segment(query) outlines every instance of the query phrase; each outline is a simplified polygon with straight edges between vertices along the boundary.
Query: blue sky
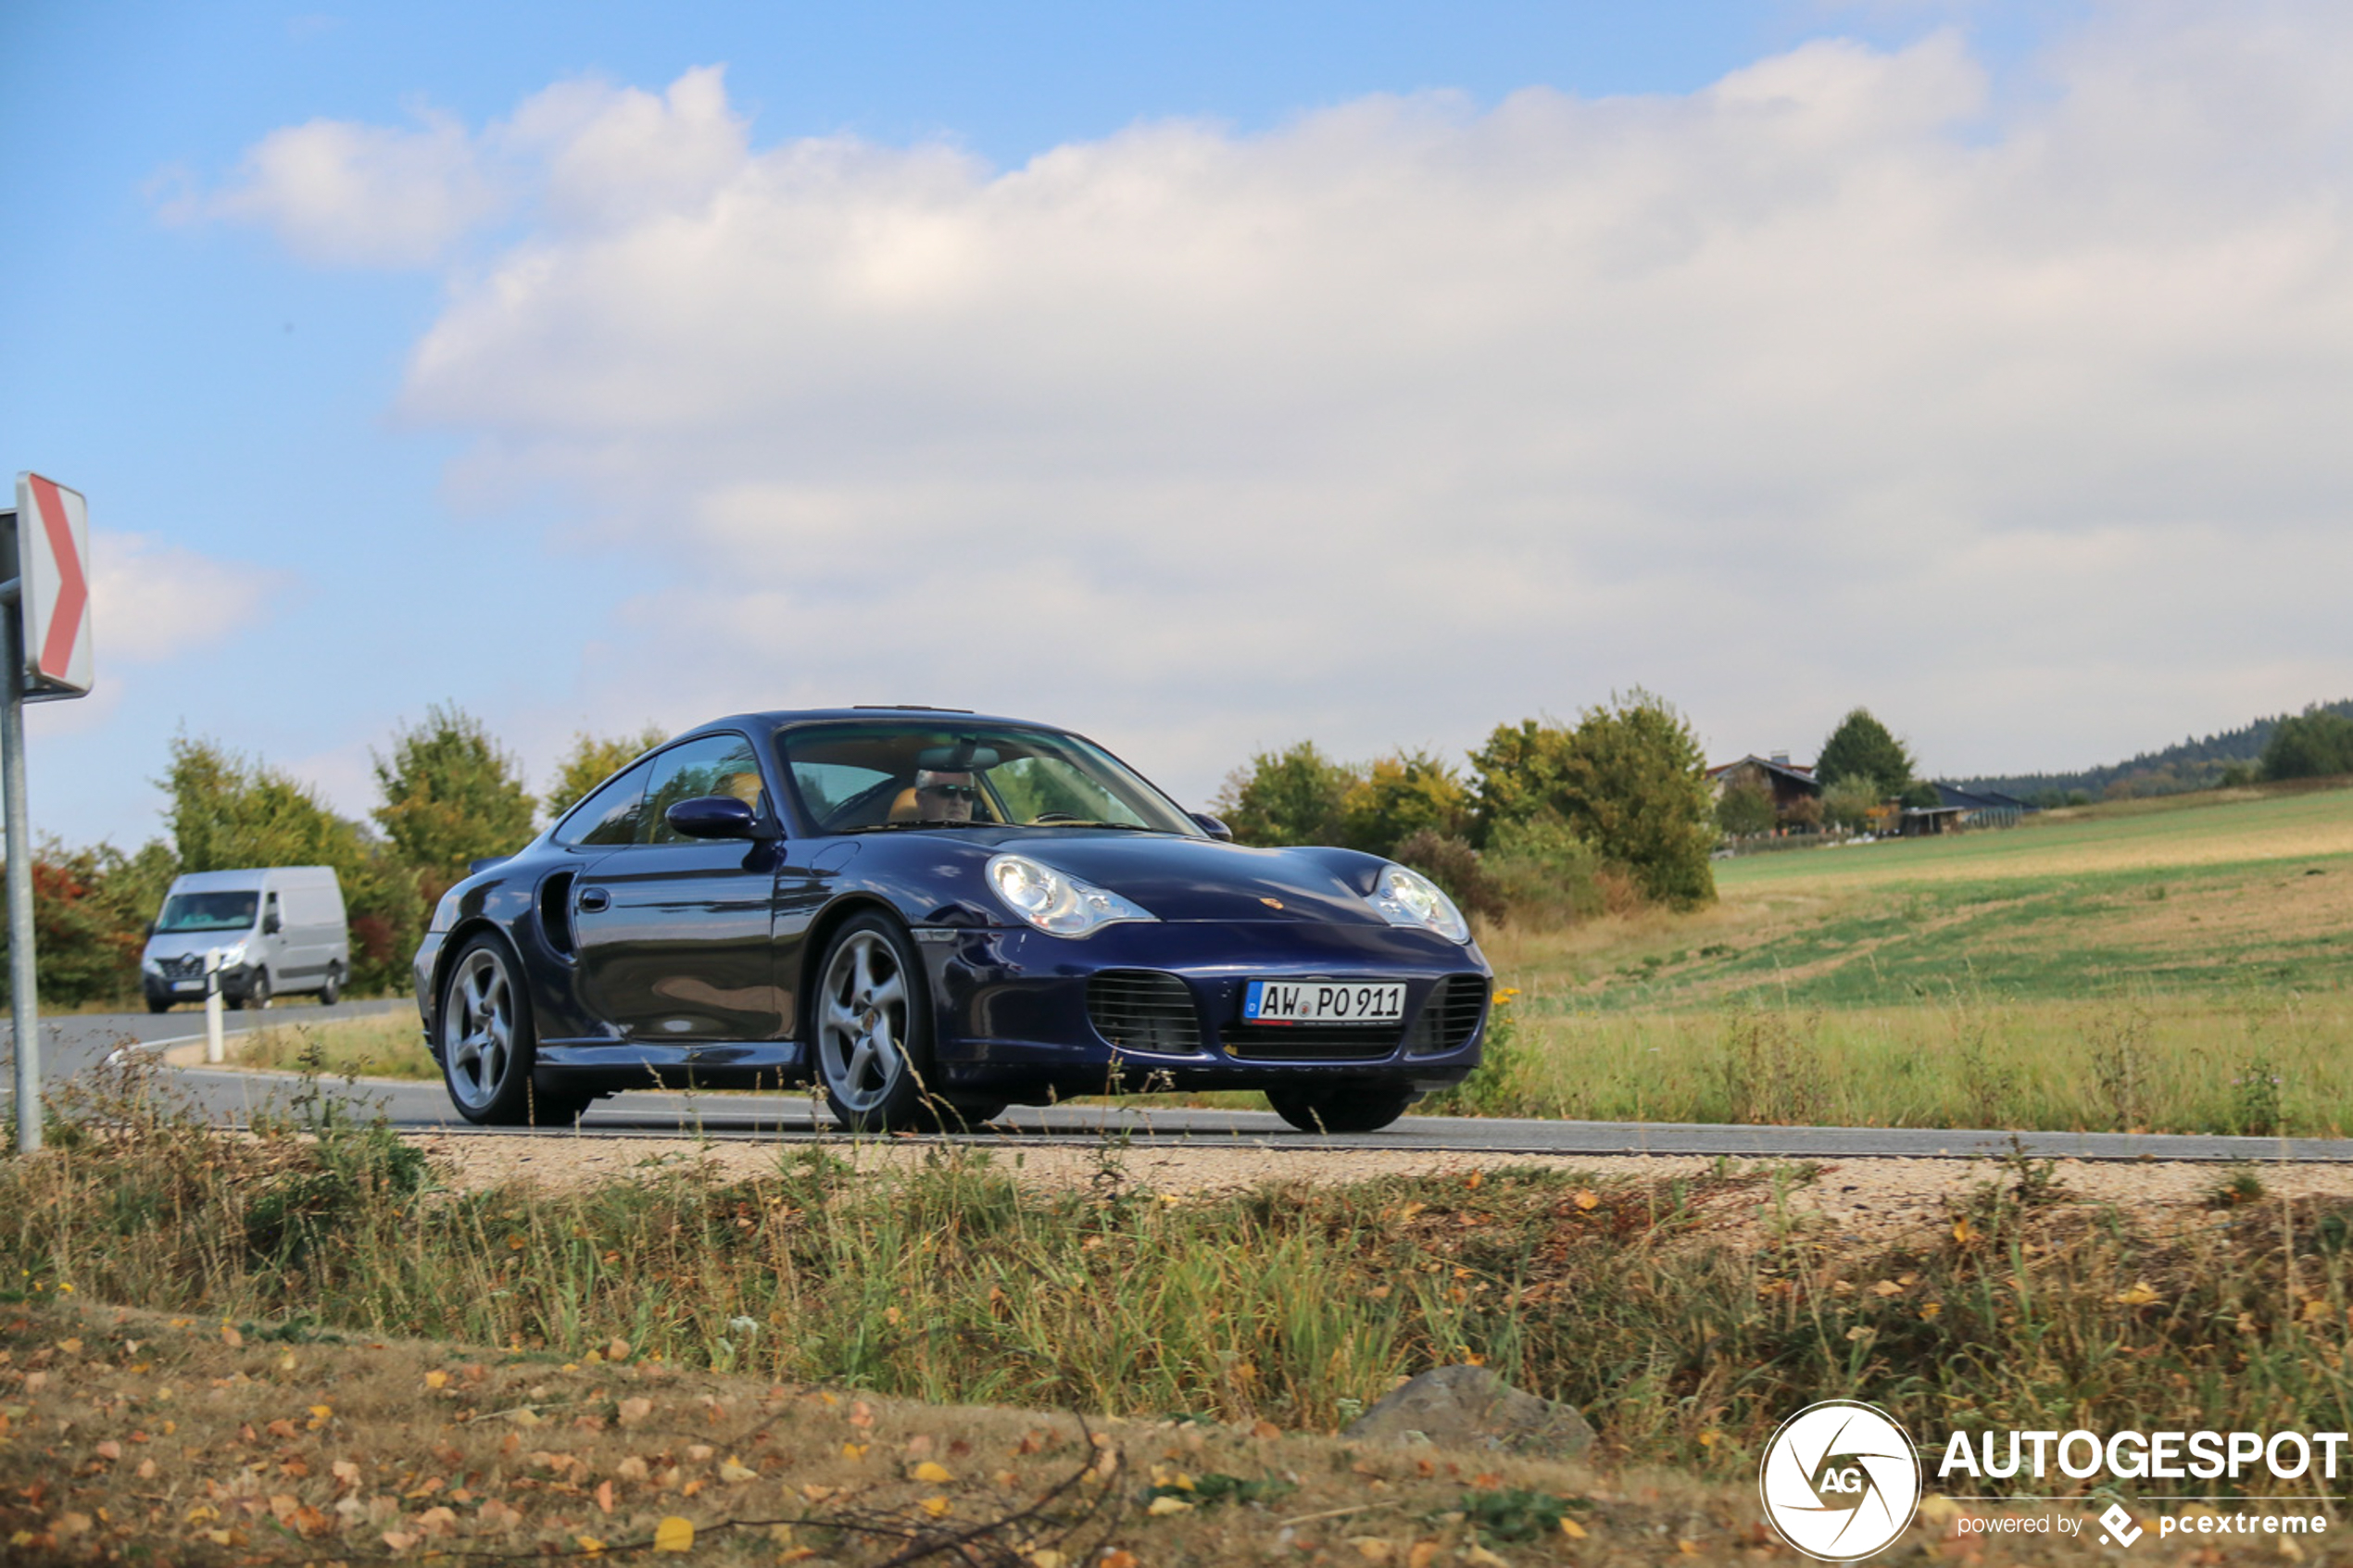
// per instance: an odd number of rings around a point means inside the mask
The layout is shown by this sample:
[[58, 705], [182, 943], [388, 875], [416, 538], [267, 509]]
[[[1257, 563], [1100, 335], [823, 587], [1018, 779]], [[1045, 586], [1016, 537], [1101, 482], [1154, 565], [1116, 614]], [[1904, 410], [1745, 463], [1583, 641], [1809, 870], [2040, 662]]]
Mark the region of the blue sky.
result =
[[199, 734], [296, 771], [354, 815], [370, 805], [369, 753], [438, 700], [479, 713], [542, 782], [567, 738], [763, 705], [927, 699], [1073, 722], [1197, 803], [1251, 750], [1311, 735], [1341, 754], [1473, 746], [1491, 725], [1645, 684], [1686, 708], [1715, 752], [1812, 747], [1848, 705], [1868, 701], [1945, 772], [2081, 765], [2353, 689], [2332, 573], [2344, 560], [2343, 387], [2353, 352], [2340, 20], [2324, 6], [1826, 5], [897, 7], [420, 6], [362, 9], [35, 4], [0, 19], [0, 177], [19, 220], [0, 260], [0, 447], [88, 495], [99, 556], [98, 694], [31, 715], [35, 824], [72, 841], [147, 837], [170, 736]]

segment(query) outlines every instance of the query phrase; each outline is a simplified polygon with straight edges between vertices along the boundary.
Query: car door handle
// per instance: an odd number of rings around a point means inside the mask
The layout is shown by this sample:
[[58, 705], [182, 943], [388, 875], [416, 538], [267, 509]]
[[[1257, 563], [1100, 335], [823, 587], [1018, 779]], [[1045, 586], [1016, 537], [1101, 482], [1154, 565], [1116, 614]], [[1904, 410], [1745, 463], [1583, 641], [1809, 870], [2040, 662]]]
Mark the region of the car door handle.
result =
[[583, 912], [591, 913], [603, 911], [610, 907], [610, 899], [609, 892], [601, 888], [591, 888], [581, 891], [578, 900], [578, 909]]

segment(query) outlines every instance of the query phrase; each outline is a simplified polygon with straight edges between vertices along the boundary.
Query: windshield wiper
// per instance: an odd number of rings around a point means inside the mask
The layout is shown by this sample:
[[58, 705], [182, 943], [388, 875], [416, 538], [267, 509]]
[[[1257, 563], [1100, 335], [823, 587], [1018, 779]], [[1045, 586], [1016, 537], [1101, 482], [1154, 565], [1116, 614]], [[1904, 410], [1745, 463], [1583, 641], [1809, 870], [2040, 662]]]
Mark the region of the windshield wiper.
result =
[[842, 834], [875, 832], [944, 828], [997, 828], [1009, 825], [994, 822], [941, 820], [937, 821], [915, 821], [875, 823], [830, 830]]

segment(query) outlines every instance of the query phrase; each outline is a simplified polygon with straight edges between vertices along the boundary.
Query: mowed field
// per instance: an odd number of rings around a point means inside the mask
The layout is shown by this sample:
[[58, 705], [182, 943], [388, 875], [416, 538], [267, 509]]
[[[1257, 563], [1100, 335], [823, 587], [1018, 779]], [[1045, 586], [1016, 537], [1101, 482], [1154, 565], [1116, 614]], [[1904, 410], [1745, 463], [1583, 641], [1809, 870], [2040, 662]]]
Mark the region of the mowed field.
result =
[[2240, 791], [2045, 814], [2017, 828], [1914, 841], [1766, 854], [1718, 864], [1720, 905], [1695, 915], [1598, 922], [1566, 933], [1491, 935], [1488, 948], [1514, 997], [1517, 1039], [1505, 1044], [1509, 1069], [1481, 1098], [1484, 1109], [1594, 1118], [2334, 1134], [2353, 1125], [2345, 1093], [2353, 1000], [2353, 790]]

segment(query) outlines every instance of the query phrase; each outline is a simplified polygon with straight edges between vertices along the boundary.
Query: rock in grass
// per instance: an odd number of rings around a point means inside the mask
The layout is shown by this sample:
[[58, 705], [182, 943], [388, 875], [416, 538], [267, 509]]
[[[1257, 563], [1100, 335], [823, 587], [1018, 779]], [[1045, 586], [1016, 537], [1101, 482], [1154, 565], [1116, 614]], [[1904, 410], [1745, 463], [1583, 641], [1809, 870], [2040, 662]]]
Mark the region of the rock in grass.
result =
[[1594, 1432], [1577, 1409], [1514, 1388], [1483, 1366], [1450, 1365], [1424, 1372], [1377, 1402], [1340, 1434], [1344, 1438], [1390, 1444], [1426, 1441], [1439, 1446], [1499, 1449], [1554, 1459], [1577, 1458], [1593, 1444]]

